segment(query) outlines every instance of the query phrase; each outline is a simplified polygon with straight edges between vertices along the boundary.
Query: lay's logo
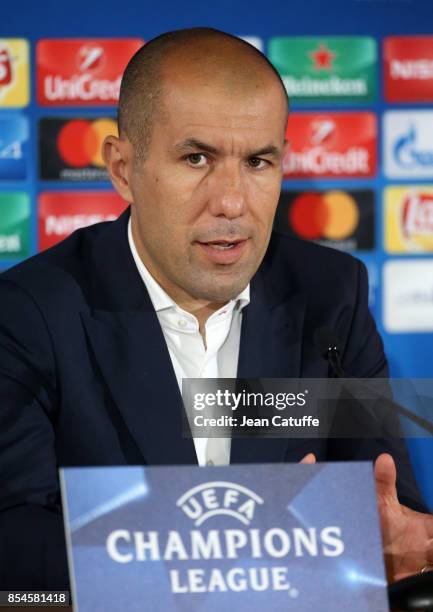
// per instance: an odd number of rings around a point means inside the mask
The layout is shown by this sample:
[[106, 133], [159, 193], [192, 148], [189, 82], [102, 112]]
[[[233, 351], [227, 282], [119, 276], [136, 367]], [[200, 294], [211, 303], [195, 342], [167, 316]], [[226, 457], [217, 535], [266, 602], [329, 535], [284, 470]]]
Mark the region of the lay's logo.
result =
[[388, 187], [385, 192], [385, 244], [386, 250], [392, 253], [433, 253], [433, 185], [428, 186], [410, 186]]
[[29, 102], [30, 91], [29, 78], [29, 48], [28, 41], [24, 39], [0, 39], [0, 107], [25, 107]]

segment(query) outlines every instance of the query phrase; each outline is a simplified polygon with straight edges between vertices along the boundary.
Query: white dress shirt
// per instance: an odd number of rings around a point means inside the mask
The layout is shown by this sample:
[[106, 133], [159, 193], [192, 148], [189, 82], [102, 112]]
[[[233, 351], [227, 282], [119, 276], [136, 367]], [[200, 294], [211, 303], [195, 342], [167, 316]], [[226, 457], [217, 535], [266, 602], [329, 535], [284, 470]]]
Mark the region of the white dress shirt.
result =
[[[128, 238], [131, 251], [138, 270], [151, 299], [164, 335], [179, 387], [182, 393], [182, 378], [235, 378], [237, 373], [242, 316], [242, 309], [250, 302], [250, 289], [249, 285], [234, 299], [212, 314], [205, 323], [206, 349], [199, 328], [199, 323], [196, 317], [179, 307], [150, 274], [138, 254], [132, 237], [131, 220], [128, 222]], [[199, 465], [228, 465], [230, 461], [231, 438], [193, 438]]]

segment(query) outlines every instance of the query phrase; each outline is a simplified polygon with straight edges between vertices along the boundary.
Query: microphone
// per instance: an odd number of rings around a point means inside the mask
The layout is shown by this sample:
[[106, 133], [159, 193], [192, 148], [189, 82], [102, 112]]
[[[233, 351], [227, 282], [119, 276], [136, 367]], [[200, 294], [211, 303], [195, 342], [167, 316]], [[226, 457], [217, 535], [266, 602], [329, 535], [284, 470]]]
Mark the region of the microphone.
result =
[[402, 579], [388, 586], [388, 597], [391, 610], [410, 611], [418, 611], [422, 612], [433, 611], [433, 572], [428, 572], [422, 573]]
[[340, 350], [339, 345], [339, 340], [329, 327], [321, 327], [314, 332], [314, 342], [320, 353], [330, 364], [332, 369], [338, 378], [345, 378], [346, 376], [341, 364]]
[[[346, 378], [356, 380], [355, 378], [347, 375], [342, 367], [341, 360], [341, 352], [339, 339], [330, 328], [325, 326], [317, 329], [314, 334], [314, 341], [316, 346], [323, 358], [327, 360], [337, 378]], [[378, 398], [386, 402], [386, 406], [391, 408], [392, 410], [405, 417], [426, 431], [433, 436], [433, 425], [430, 421], [411, 412], [411, 411], [396, 403], [386, 396], [376, 392]], [[367, 384], [357, 381], [357, 385], [366, 389], [369, 388]]]

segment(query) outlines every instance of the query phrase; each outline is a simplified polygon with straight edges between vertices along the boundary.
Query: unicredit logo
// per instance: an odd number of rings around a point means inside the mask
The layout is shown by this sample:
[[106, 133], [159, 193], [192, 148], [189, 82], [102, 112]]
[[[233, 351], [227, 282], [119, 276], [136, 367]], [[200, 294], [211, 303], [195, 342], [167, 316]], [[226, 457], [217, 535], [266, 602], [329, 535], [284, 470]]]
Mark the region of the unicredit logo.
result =
[[335, 121], [328, 119], [313, 121], [312, 128], [311, 141], [313, 145], [320, 145], [329, 139], [335, 131], [336, 127]]
[[60, 39], [56, 40], [42, 40], [38, 42], [36, 53], [38, 101], [43, 105], [67, 105], [71, 103], [84, 105], [115, 104], [118, 99], [122, 74], [130, 58], [142, 46], [143, 41], [139, 39]]
[[351, 147], [345, 152], [333, 152], [325, 151], [319, 147], [315, 147], [310, 149], [305, 149], [300, 152], [291, 152], [285, 159], [283, 165], [283, 172], [289, 174], [293, 173], [314, 174], [325, 174], [338, 175], [345, 174], [349, 175], [356, 174], [369, 174], [370, 170], [369, 157], [368, 151], [360, 147]]
[[74, 75], [69, 79], [65, 79], [58, 75], [46, 77], [44, 91], [46, 98], [51, 101], [64, 100], [73, 100], [77, 99], [85, 101], [89, 101], [97, 99], [107, 101], [115, 101], [119, 98], [121, 75], [114, 81], [92, 79], [91, 74], [85, 74], [81, 75]]
[[393, 150], [394, 157], [397, 164], [403, 168], [414, 168], [418, 166], [427, 167], [433, 167], [433, 149], [422, 149], [417, 146], [417, 131], [414, 124], [411, 124], [408, 129], [408, 132], [403, 135], [396, 140]]
[[90, 43], [80, 47], [77, 54], [77, 66], [80, 73], [73, 75], [68, 80], [59, 75], [54, 75], [46, 77], [45, 84], [45, 95], [50, 100], [73, 100], [77, 98], [84, 101], [97, 99], [111, 101], [117, 101], [119, 96], [121, 78], [120, 74], [115, 80], [101, 79], [95, 78], [94, 73], [101, 70], [105, 64], [104, 59], [104, 50], [102, 46]]
[[78, 60], [79, 68], [80, 72], [95, 70], [99, 68], [103, 62], [104, 50], [102, 46], [89, 44], [81, 47], [78, 53]]
[[324, 114], [308, 113], [294, 113], [289, 119], [287, 131], [287, 139], [292, 143], [283, 160], [283, 170], [286, 177], [319, 176], [372, 176], [376, 170], [376, 141], [377, 137], [376, 118], [372, 113], [362, 112], [358, 113], [328, 113]]

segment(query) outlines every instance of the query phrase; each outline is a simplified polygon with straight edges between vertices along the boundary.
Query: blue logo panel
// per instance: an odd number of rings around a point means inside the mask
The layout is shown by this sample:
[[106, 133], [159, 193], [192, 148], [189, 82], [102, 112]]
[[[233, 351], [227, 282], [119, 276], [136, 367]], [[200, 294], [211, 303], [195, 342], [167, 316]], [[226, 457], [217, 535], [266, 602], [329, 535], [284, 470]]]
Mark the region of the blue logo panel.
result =
[[80, 612], [152, 611], [157, 612], [219, 612], [224, 609], [239, 612], [263, 611], [332, 612], [339, 610], [354, 612], [385, 612], [388, 608], [383, 559], [372, 467], [365, 462], [311, 465], [255, 465], [219, 467], [156, 467], [70, 468], [61, 470], [62, 493], [73, 599]]
[[27, 174], [29, 127], [27, 118], [18, 114], [12, 115], [0, 115], [0, 180], [5, 181], [21, 180], [26, 178]]

